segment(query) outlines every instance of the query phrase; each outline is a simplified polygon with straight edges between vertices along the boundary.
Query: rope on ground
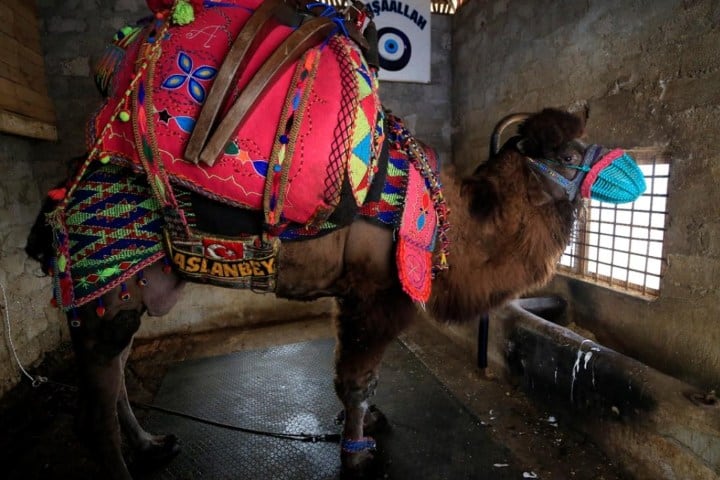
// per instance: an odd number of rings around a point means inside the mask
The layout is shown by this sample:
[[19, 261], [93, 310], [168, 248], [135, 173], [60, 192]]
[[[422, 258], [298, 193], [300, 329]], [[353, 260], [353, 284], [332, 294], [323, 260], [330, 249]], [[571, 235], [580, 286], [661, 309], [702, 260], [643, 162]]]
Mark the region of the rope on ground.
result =
[[201, 423], [234, 431], [238, 431], [246, 433], [283, 439], [314, 443], [323, 442], [339, 443], [341, 439], [341, 434], [305, 434], [307, 433], [296, 434], [269, 432], [236, 426], [177, 411], [154, 405], [131, 401], [131, 404], [136, 407], [152, 410], [171, 415], [192, 420]]

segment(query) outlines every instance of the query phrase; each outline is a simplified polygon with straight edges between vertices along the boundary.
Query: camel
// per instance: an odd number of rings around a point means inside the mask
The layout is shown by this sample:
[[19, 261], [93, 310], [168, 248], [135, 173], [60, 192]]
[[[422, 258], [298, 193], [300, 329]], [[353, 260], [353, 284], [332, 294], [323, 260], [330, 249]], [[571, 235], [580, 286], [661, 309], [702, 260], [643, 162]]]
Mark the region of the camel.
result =
[[[340, 311], [334, 321], [337, 335], [334, 386], [345, 412], [340, 455], [343, 469], [360, 473], [372, 463], [375, 441], [366, 435], [383, 419], [380, 410], [368, 407], [378, 381], [381, 361], [387, 346], [418, 317], [421, 308], [439, 322], [464, 322], [549, 281], [568, 242], [583, 199], [593, 195], [605, 169], [612, 168], [618, 158], [628, 161], [626, 154], [583, 142], [584, 118], [551, 107], [534, 114], [512, 115], [500, 121], [492, 135], [490, 157], [469, 176], [462, 179], [451, 165], [433, 169], [431, 149], [413, 138], [397, 118], [385, 113], [381, 121], [387, 133], [380, 147], [407, 161], [426, 187], [414, 192], [406, 191], [405, 205], [421, 205], [423, 214], [409, 217], [419, 225], [429, 217], [434, 237], [415, 251], [396, 228], [376, 221], [363, 209], [371, 194], [363, 201], [344, 225], [303, 238], [278, 241], [272, 262], [252, 264], [264, 283], [244, 286], [249, 289], [261, 285], [280, 298], [308, 301], [322, 297], [336, 297]], [[124, 367], [143, 315], [166, 315], [181, 296], [187, 281], [200, 281], [191, 268], [190, 253], [172, 252], [173, 243], [156, 239], [143, 244], [143, 252], [159, 247], [147, 262], [104, 290], [92, 292], [81, 302], [69, 300], [56, 291], [55, 296], [65, 309], [81, 376], [81, 406], [77, 422], [110, 479], [131, 479], [121, 451], [121, 431], [135, 450], [150, 457], [170, 457], [179, 450], [174, 435], [154, 435], [144, 430], [133, 414], [125, 388]], [[117, 175], [134, 188], [142, 183], [146, 191], [154, 190], [145, 171], [127, 163], [115, 169], [95, 150], [82, 160], [79, 172], [58, 194], [49, 196], [30, 234], [26, 250], [30, 256], [55, 270], [56, 290], [66, 278], [75, 277], [74, 266], [58, 261], [66, 252], [61, 249], [63, 231], [58, 236], [57, 215], [79, 203], [82, 189], [92, 175]], [[267, 238], [267, 232], [278, 233], [279, 224], [267, 216], [268, 204], [263, 212], [250, 212], [262, 230], [254, 238]], [[390, 183], [389, 161], [379, 158], [373, 181], [381, 190]], [[246, 223], [248, 209], [222, 209], [224, 223]], [[154, 215], [168, 227], [167, 210], [152, 202], [153, 192], [141, 205], [153, 205], [142, 215]], [[518, 131], [500, 149], [497, 144], [504, 128], [519, 121]], [[635, 198], [645, 189], [641, 179], [635, 178]], [[420, 263], [413, 263], [414, 254], [425, 255]], [[46, 218], [55, 221], [55, 231], [46, 223]], [[182, 186], [173, 181], [171, 187], [179, 192]], [[411, 195], [422, 195], [426, 204]], [[268, 272], [275, 275], [267, 283]]]

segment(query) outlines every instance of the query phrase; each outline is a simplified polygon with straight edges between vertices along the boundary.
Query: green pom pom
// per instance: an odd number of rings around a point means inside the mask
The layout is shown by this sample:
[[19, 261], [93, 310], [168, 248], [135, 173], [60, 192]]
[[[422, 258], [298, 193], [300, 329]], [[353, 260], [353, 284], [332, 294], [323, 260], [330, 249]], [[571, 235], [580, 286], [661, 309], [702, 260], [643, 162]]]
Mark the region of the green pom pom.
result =
[[124, 26], [116, 33], [114, 37], [114, 41], [118, 41], [121, 40], [132, 33], [137, 29], [131, 26]]
[[64, 272], [67, 265], [67, 258], [63, 255], [61, 254], [57, 259], [57, 265], [59, 272]]
[[195, 18], [193, 6], [185, 0], [180, 0], [176, 5], [174, 11], [173, 9], [172, 18], [173, 22], [178, 25], [186, 25], [194, 21]]
[[130, 119], [130, 113], [126, 111], [121, 111], [118, 116], [121, 122], [128, 122]]

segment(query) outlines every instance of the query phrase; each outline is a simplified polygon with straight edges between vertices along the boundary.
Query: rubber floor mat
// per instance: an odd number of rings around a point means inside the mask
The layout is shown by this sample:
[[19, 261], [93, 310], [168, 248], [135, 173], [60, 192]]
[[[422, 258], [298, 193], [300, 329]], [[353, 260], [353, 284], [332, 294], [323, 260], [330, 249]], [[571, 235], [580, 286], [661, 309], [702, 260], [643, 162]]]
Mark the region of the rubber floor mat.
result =
[[[318, 340], [180, 363], [170, 368], [155, 399], [157, 406], [230, 424], [263, 431], [298, 434], [340, 433], [341, 429], [334, 421], [342, 407], [335, 395], [333, 385], [333, 340]], [[383, 361], [379, 386], [373, 401], [388, 417], [390, 429], [375, 436], [378, 441], [378, 469], [365, 478], [429, 480], [496, 479], [523, 479], [522, 472], [504, 465], [511, 459], [506, 447], [494, 443], [479, 421], [458, 402], [411, 352], [397, 341], [389, 349]], [[177, 434], [181, 443], [182, 452], [161, 470], [142, 477], [149, 479], [169, 479], [320, 480], [345, 478], [340, 469], [339, 446], [335, 443], [310, 443], [269, 437], [228, 430], [159, 412], [152, 412], [145, 423], [149, 432]]]

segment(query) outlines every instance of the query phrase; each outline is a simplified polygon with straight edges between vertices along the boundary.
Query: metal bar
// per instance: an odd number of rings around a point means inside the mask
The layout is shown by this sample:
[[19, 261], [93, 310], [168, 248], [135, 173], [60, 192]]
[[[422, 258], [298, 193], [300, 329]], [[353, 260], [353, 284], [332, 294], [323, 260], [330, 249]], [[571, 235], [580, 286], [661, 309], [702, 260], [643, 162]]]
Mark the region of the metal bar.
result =
[[488, 365], [488, 356], [489, 330], [489, 315], [485, 313], [479, 318], [478, 339], [477, 364], [480, 369], [485, 369]]

